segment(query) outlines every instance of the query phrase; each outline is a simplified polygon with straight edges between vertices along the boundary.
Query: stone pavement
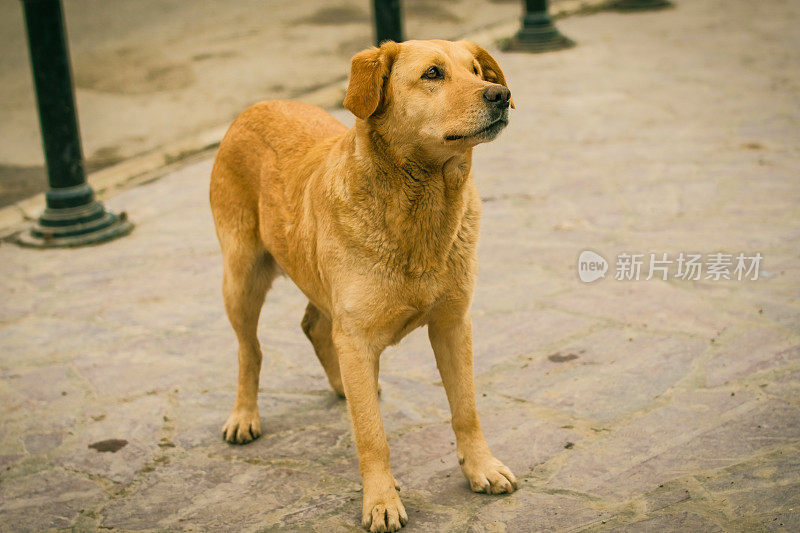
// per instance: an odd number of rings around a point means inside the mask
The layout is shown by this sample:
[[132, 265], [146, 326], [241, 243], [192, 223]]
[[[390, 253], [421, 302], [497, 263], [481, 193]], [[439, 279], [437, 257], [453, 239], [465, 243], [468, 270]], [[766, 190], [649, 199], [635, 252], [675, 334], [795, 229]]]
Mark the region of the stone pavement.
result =
[[[383, 355], [381, 407], [412, 531], [800, 531], [800, 269], [800, 202], [799, 18], [796, 1], [772, 0], [756, 3], [697, 0], [667, 11], [629, 15], [605, 13], [562, 20], [559, 27], [581, 44], [571, 51], [537, 56], [499, 54], [518, 107], [500, 140], [477, 149], [474, 172], [484, 200], [479, 281], [473, 308], [478, 402], [489, 443], [521, 480], [519, 492], [501, 498], [470, 493], [457, 465], [445, 397], [424, 331], [417, 331]], [[106, 200], [110, 208], [127, 210], [137, 226], [130, 237], [90, 249], [37, 251], [0, 243], [0, 531], [36, 531], [52, 529], [132, 531], [359, 531], [359, 481], [345, 404], [334, 396], [299, 325], [306, 302], [288, 280], [280, 280], [268, 296], [259, 328], [265, 356], [260, 397], [263, 437], [248, 446], [227, 445], [219, 433], [235, 397], [235, 343], [220, 298], [221, 264], [207, 203], [208, 158]], [[619, 253], [641, 253], [762, 254], [758, 281], [614, 280]], [[606, 279], [582, 284], [575, 271], [578, 254], [589, 248], [611, 261]]]

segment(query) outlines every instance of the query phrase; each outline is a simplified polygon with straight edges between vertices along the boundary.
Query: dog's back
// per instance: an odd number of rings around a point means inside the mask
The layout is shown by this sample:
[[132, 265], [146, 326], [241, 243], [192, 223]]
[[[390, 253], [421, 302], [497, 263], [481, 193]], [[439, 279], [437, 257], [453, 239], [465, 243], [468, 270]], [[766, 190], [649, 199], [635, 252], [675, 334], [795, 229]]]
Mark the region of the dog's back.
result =
[[295, 168], [314, 145], [327, 138], [337, 136], [345, 132], [347, 128], [322, 109], [305, 103], [285, 100], [273, 100], [256, 103], [238, 116], [221, 142], [211, 175], [210, 196], [211, 206], [217, 228], [232, 220], [239, 220], [246, 229], [257, 231], [259, 196], [263, 187], [271, 180], [280, 180], [288, 178], [283, 170]]

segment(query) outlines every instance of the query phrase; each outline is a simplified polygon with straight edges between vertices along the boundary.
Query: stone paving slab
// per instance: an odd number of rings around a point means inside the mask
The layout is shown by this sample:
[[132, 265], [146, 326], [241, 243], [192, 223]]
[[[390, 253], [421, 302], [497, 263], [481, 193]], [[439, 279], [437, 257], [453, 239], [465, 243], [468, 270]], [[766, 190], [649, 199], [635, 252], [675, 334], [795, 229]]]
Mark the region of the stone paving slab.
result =
[[[383, 355], [381, 407], [411, 531], [796, 531], [800, 529], [800, 289], [799, 246], [800, 91], [798, 13], [793, 2], [776, 0], [755, 4], [700, 0], [665, 11], [632, 15], [602, 13], [559, 21], [560, 28], [581, 43], [571, 51], [537, 56], [498, 53], [518, 105], [507, 132], [496, 142], [476, 150], [475, 175], [484, 200], [478, 286], [473, 307], [478, 403], [490, 445], [521, 479], [518, 493], [494, 498], [471, 493], [457, 466], [447, 404], [425, 331], [420, 329]], [[128, 211], [137, 228], [125, 239], [80, 250], [27, 250], [0, 242], [0, 531], [358, 531], [361, 493], [346, 405], [333, 394], [299, 325], [306, 301], [287, 279], [277, 280], [263, 311], [259, 332], [265, 355], [259, 398], [264, 435], [247, 447], [224, 443], [219, 432], [235, 397], [236, 344], [220, 298], [221, 262], [206, 197], [211, 160], [199, 161], [108, 199], [109, 208]], [[614, 280], [614, 258], [620, 253], [717, 253], [760, 252], [764, 258], [758, 281]], [[576, 272], [577, 255], [589, 248], [612, 262], [605, 280], [582, 284]], [[117, 452], [102, 452], [88, 446], [111, 439], [127, 441]]]

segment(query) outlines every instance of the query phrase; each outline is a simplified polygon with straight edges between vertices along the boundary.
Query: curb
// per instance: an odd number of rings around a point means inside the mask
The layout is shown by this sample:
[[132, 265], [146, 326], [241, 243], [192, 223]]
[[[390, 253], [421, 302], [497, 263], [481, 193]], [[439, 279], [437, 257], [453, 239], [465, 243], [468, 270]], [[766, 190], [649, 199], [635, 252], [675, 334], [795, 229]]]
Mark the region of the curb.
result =
[[[98, 199], [102, 200], [131, 187], [155, 180], [182, 166], [209, 156], [216, 149], [230, 124], [223, 124], [173, 142], [144, 154], [132, 157], [122, 162], [87, 175], [87, 181], [93, 188]], [[22, 226], [34, 221], [45, 206], [45, 193], [39, 193], [0, 209], [0, 240], [20, 231]], [[347, 75], [318, 88], [292, 96], [291, 98], [327, 109], [341, 107], [347, 87]], [[519, 28], [519, 21], [515, 19], [492, 24], [456, 38], [466, 38], [485, 46], [494, 47], [497, 40], [512, 34]], [[562, 0], [550, 7], [551, 18], [558, 19], [573, 15], [591, 14], [602, 10], [610, 4], [609, 0]]]

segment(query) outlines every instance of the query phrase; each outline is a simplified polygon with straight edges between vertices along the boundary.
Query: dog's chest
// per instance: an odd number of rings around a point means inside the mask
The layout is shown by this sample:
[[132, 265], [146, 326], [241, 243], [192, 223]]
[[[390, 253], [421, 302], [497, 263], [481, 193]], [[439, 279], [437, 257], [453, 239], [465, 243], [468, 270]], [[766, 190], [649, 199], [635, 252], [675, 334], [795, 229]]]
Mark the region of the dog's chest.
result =
[[437, 275], [431, 273], [411, 281], [407, 280], [388, 290], [384, 294], [382, 309], [380, 314], [391, 319], [385, 321], [388, 344], [395, 344], [415, 329], [426, 324], [432, 311], [440, 301], [444, 294], [444, 288], [448, 285]]

